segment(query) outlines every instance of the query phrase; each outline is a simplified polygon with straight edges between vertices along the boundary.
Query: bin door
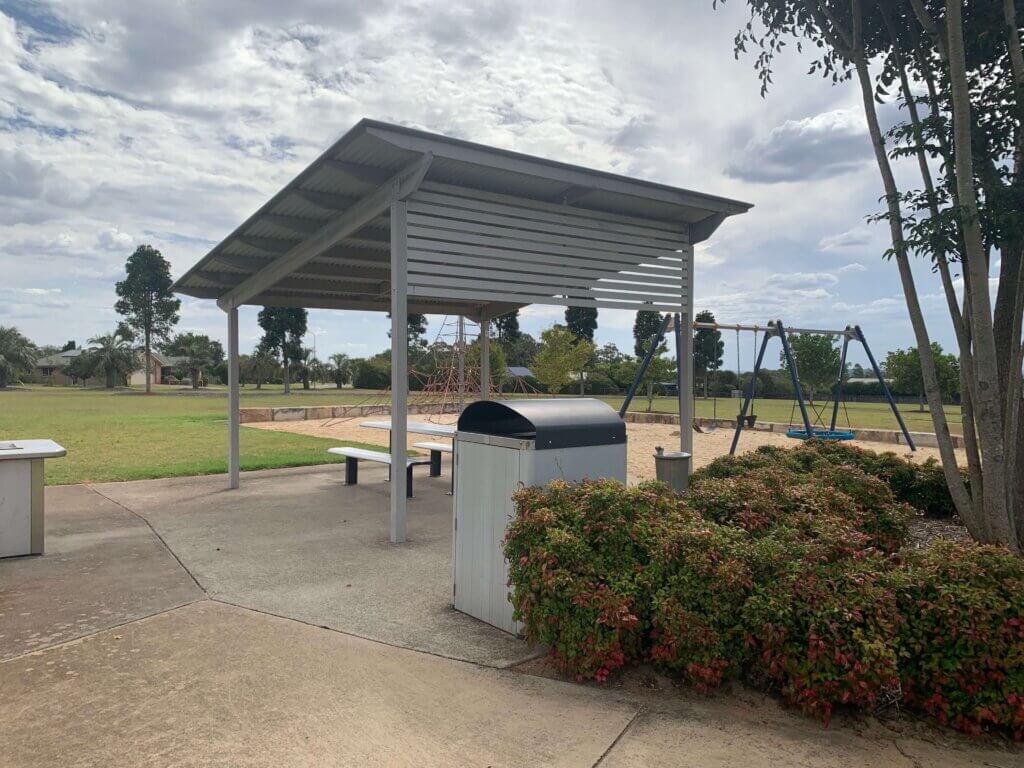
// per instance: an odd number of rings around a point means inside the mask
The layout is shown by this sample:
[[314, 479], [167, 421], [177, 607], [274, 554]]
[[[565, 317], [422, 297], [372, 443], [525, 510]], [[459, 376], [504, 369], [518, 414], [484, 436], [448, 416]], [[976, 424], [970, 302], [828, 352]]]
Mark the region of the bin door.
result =
[[454, 608], [508, 632], [518, 632], [518, 627], [512, 618], [513, 609], [508, 599], [508, 568], [503, 553], [503, 541], [507, 527], [515, 512], [511, 496], [519, 487], [521, 452], [515, 449], [475, 443], [461, 446], [456, 440], [457, 462], [455, 500], [454, 573]]

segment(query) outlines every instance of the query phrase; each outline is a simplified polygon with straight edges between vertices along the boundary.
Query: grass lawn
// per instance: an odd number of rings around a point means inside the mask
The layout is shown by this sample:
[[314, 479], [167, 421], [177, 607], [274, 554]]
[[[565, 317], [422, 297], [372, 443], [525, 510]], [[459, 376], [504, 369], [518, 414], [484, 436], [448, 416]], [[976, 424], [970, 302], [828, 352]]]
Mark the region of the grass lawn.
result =
[[[227, 472], [226, 394], [198, 394], [169, 392], [148, 396], [129, 390], [104, 391], [57, 387], [37, 387], [0, 392], [0, 439], [52, 438], [68, 450], [67, 457], [46, 462], [46, 481], [48, 485], [84, 482], [101, 482]], [[326, 453], [337, 441], [242, 427], [240, 438], [241, 468], [247, 470], [329, 463], [344, 460]], [[276, 405], [338, 401], [339, 393], [335, 390], [288, 397], [273, 391], [257, 395], [254, 390], [246, 390], [242, 405]], [[384, 444], [372, 447], [386, 450], [386, 433], [382, 433]]]
[[[47, 484], [117, 481], [226, 472], [226, 392], [223, 387], [195, 392], [173, 388], [158, 388], [158, 393], [147, 397], [138, 389], [101, 390], [58, 387], [30, 387], [0, 391], [0, 440], [50, 437], [68, 449], [68, 457], [47, 462]], [[338, 441], [242, 427], [240, 436], [242, 470], [311, 465], [341, 461], [325, 452]], [[296, 387], [288, 397], [271, 385], [258, 392], [252, 386], [242, 389], [241, 406], [333, 405], [387, 402], [380, 392], [328, 389], [304, 391]], [[847, 406], [853, 428], [898, 428], [886, 405], [852, 403]], [[757, 400], [756, 411], [761, 420], [788, 423], [792, 404], [788, 401]], [[916, 406], [901, 406], [911, 431], [932, 431], [929, 413], [918, 413]], [[740, 401], [720, 398], [717, 403], [717, 415], [722, 418], [735, 417]], [[676, 398], [655, 398], [653, 411], [678, 412]], [[697, 415], [711, 417], [715, 411], [713, 400], [697, 400]], [[947, 408], [952, 432], [960, 432], [959, 408]], [[630, 410], [647, 410], [646, 398], [636, 398]], [[604, 397], [616, 409], [621, 403], [622, 397]], [[367, 447], [386, 450], [386, 433], [381, 433], [382, 443]], [[841, 410], [839, 424], [846, 424]]]
[[[844, 429], [847, 425], [847, 412], [851, 428], [899, 430], [899, 426], [887, 404], [875, 403], [851, 403], [846, 404], [846, 413], [841, 404], [837, 426]], [[758, 399], [753, 405], [759, 421], [801, 424], [801, 416], [798, 408], [794, 408], [794, 401]], [[717, 404], [711, 399], [697, 398], [695, 405], [696, 416], [712, 418], [717, 412], [717, 418], [735, 419], [743, 402], [739, 399], [718, 398]], [[902, 404], [898, 407], [911, 432], [935, 432], [931, 417], [927, 409], [920, 413], [918, 405]], [[945, 406], [950, 431], [956, 434], [962, 434], [961, 414], [959, 406]], [[678, 413], [678, 401], [674, 398], [663, 398], [655, 397], [651, 411]], [[647, 398], [638, 396], [631, 404], [630, 411], [647, 411]], [[617, 408], [621, 405], [623, 399], [620, 395], [600, 398]], [[831, 404], [822, 414], [822, 421], [827, 426], [831, 418]], [[816, 406], [819, 410], [825, 405], [823, 401]], [[813, 411], [810, 418], [815, 421]]]

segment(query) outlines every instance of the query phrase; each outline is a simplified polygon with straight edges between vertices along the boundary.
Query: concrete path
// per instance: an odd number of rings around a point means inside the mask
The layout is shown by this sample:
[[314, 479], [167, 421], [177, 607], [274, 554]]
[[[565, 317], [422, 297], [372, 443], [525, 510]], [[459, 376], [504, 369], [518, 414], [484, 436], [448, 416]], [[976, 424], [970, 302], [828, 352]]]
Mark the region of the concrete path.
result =
[[448, 657], [501, 667], [527, 659], [532, 652], [518, 639], [451, 609], [452, 563], [450, 477], [428, 478], [425, 466], [415, 477], [416, 496], [408, 506], [408, 542], [398, 547], [389, 543], [386, 469], [382, 466], [361, 466], [359, 486], [345, 487], [343, 466], [247, 473], [239, 490], [228, 493], [223, 475], [96, 485], [96, 491], [139, 514], [151, 524], [211, 597], [378, 641]]
[[202, 591], [142, 519], [83, 485], [47, 488], [45, 556], [0, 560], [0, 660], [164, 611], [205, 597]]
[[[337, 470], [306, 470], [247, 474], [241, 492], [222, 493], [223, 477], [47, 489], [47, 552], [43, 557], [0, 561], [0, 766], [35, 766], [570, 766], [616, 768], [687, 766], [856, 766], [1016, 768], [1024, 765], [1020, 749], [963, 738], [907, 720], [888, 725], [869, 719], [839, 720], [829, 729], [795, 714], [770, 697], [737, 690], [706, 698], [658, 679], [624, 678], [621, 688], [582, 686], [543, 677], [544, 664], [534, 660], [513, 670], [496, 668], [526, 651], [524, 646], [465, 617], [436, 608], [446, 600], [449, 520], [430, 505], [445, 505], [443, 481], [421, 497], [421, 515], [410, 514], [413, 545], [393, 548], [384, 541], [383, 488], [340, 489]], [[379, 636], [380, 643], [317, 625], [317, 616]], [[407, 641], [426, 646], [427, 653], [396, 647]], [[476, 664], [446, 657], [460, 654], [479, 657]], [[444, 636], [432, 639], [416, 623]], [[373, 586], [381, 579], [393, 593]]]
[[435, 658], [207, 600], [1, 665], [0, 740], [5, 768], [25, 766], [223, 765], [228, 766], [592, 766], [635, 715], [635, 707], [587, 688]]

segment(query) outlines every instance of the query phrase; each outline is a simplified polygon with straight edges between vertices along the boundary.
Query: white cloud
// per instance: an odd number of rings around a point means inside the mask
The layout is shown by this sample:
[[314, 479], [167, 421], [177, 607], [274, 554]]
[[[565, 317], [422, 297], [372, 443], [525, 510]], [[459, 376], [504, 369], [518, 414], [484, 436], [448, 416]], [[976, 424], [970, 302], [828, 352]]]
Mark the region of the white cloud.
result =
[[824, 252], [841, 250], [841, 249], [862, 247], [872, 242], [872, 231], [866, 227], [858, 227], [833, 235], [827, 236], [821, 239], [818, 244], [818, 249]]
[[837, 271], [837, 273], [842, 274], [856, 273], [868, 271], [868, 269], [865, 265], [855, 262], [853, 263], [849, 263], [841, 267]]

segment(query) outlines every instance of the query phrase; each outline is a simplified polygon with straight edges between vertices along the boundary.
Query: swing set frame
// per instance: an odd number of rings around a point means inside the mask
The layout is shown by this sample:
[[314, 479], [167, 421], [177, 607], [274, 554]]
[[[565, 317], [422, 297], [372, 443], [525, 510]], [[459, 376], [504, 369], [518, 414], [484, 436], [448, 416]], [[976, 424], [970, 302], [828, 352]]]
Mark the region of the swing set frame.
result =
[[[848, 349], [851, 341], [859, 342], [863, 348], [880, 387], [910, 449], [916, 452], [916, 446], [860, 326], [850, 324], [843, 329], [787, 328], [780, 319], [762, 325], [692, 322], [692, 329], [752, 331], [756, 334], [763, 331], [764, 336], [757, 353], [756, 360], [738, 417], [729, 453], [735, 453], [749, 407], [754, 399], [757, 377], [763, 363], [768, 344], [772, 338], [779, 338], [800, 411], [804, 429], [789, 429], [786, 436], [802, 439], [851, 439], [853, 432], [844, 432], [841, 438], [836, 428], [843, 387]], [[842, 338], [839, 370], [829, 429], [815, 428], [802, 393], [796, 361], [789, 339], [791, 333], [827, 335]], [[657, 332], [652, 336], [650, 346], [630, 386], [619, 412], [620, 417], [624, 416], [659, 346], [664, 339], [670, 324], [674, 325], [677, 359], [681, 362], [681, 315], [666, 314]], [[680, 413], [684, 412], [683, 368], [680, 363], [679, 387]]]

